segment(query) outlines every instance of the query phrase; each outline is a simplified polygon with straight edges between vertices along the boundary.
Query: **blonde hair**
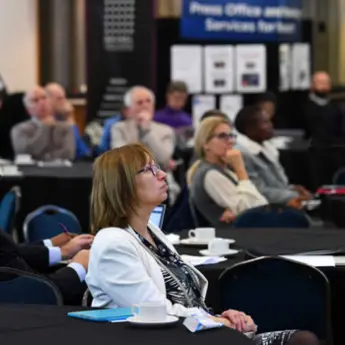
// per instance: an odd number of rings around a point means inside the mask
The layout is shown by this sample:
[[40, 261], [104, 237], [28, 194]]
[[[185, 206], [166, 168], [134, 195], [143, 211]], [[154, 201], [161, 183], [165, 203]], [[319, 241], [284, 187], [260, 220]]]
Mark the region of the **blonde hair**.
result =
[[149, 162], [153, 160], [152, 153], [144, 146], [140, 144], [130, 144], [109, 151], [100, 156], [94, 163], [93, 182], [91, 196], [91, 232], [95, 233], [103, 228], [110, 227], [114, 227], [127, 228], [130, 216], [134, 213], [138, 203], [135, 178], [138, 171], [144, 167]]
[[211, 140], [215, 130], [219, 125], [226, 124], [232, 126], [229, 120], [218, 116], [216, 117], [210, 117], [205, 119], [200, 123], [195, 136], [194, 147], [194, 151], [198, 159], [189, 169], [187, 172], [187, 184], [191, 184], [192, 180], [201, 161], [201, 160], [205, 158], [205, 153], [204, 146], [207, 142]]

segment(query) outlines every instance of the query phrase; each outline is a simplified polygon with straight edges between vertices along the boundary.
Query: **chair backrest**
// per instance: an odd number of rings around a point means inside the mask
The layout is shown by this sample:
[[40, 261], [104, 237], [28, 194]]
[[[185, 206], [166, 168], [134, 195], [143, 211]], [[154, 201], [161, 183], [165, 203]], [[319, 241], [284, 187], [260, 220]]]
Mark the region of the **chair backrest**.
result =
[[168, 214], [165, 220], [163, 229], [166, 233], [177, 232], [188, 229], [193, 229], [196, 227], [194, 219], [192, 215], [192, 211], [189, 204], [189, 191], [187, 186], [184, 186], [181, 191], [175, 203], [171, 209], [170, 209]]
[[339, 168], [341, 169], [337, 170], [333, 176], [333, 185], [340, 185], [345, 186], [345, 168]]
[[81, 226], [76, 216], [71, 212], [63, 208], [53, 205], [47, 205], [39, 208], [34, 211], [27, 216], [24, 222], [23, 229], [24, 237], [26, 241], [31, 242], [53, 237], [57, 235], [63, 231], [59, 224], [62, 223], [70, 232], [78, 234], [82, 232]]
[[194, 228], [201, 227], [208, 227], [213, 225], [199, 212], [194, 202], [192, 197], [190, 197], [189, 200], [189, 205], [194, 222]]
[[327, 339], [330, 345], [332, 338], [330, 304], [330, 289], [328, 280], [321, 271], [313, 267], [294, 261], [279, 257], [261, 257], [234, 265], [223, 272], [219, 278], [219, 282], [222, 310], [231, 309], [241, 310], [251, 316], [258, 326], [260, 332], [264, 332], [285, 329], [299, 329], [312, 331], [321, 339]]
[[15, 223], [16, 216], [18, 212], [20, 207], [20, 203], [21, 193], [19, 186], [14, 186], [11, 190], [7, 192], [1, 201], [0, 206], [0, 228], [7, 233], [12, 235], [13, 230]]
[[43, 277], [32, 273], [26, 272], [11, 268], [4, 267], [0, 267], [0, 303], [6, 304], [10, 303], [23, 304], [38, 304], [57, 305], [59, 306], [63, 305], [63, 300], [59, 290], [54, 283]]
[[82, 307], [91, 307], [93, 298], [91, 293], [89, 289], [87, 288], [83, 295], [82, 302]]
[[233, 227], [238, 228], [253, 228], [251, 227], [260, 228], [309, 228], [311, 225], [310, 221], [307, 215], [302, 211], [296, 210], [289, 207], [276, 205], [266, 205], [247, 210], [237, 216], [233, 223]]

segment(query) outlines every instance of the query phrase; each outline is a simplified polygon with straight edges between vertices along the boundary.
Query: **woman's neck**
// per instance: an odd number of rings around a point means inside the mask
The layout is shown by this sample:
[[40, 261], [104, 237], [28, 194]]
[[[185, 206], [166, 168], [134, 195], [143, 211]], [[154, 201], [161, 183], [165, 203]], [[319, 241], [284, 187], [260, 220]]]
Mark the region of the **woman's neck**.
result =
[[149, 207], [151, 208], [141, 208], [136, 210], [134, 214], [130, 217], [129, 221], [129, 225], [137, 232], [143, 236], [145, 237], [145, 236], [148, 232], [147, 226], [148, 226], [149, 219], [152, 212], [153, 208]]
[[222, 166], [225, 166], [226, 164], [222, 158], [212, 155], [206, 155], [205, 160], [209, 163]]

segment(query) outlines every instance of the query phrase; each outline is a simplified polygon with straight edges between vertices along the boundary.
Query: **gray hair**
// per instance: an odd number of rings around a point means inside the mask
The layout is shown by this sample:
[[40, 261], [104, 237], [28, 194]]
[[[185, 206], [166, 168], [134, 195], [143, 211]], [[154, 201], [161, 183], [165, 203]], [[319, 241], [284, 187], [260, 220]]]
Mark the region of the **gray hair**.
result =
[[151, 90], [144, 86], [137, 85], [132, 87], [125, 93], [123, 101], [125, 106], [127, 107], [131, 107], [132, 106], [133, 98], [134, 93], [139, 90], [144, 90], [148, 92], [151, 96], [153, 103], [155, 103], [155, 96], [153, 92]]

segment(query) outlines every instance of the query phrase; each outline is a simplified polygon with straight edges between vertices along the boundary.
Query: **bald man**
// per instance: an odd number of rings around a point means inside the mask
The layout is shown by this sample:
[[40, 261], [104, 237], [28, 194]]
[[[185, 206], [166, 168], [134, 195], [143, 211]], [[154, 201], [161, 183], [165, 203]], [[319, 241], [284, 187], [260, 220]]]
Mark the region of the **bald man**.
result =
[[75, 122], [74, 111], [73, 105], [67, 100], [66, 95], [65, 89], [61, 85], [57, 83], [48, 83], [45, 87], [46, 92], [52, 108], [55, 119], [70, 125], [73, 129], [75, 141], [76, 149], [76, 159], [87, 157], [91, 156], [91, 149], [87, 145], [82, 138], [80, 134], [79, 129]]
[[39, 86], [35, 86], [24, 95], [23, 102], [31, 118], [14, 126], [10, 133], [15, 154], [26, 154], [31, 155], [33, 159], [47, 161], [45, 160], [62, 159], [74, 160], [75, 155], [75, 145], [72, 127], [64, 123], [58, 122], [54, 118], [51, 105], [47, 98], [46, 90]]

